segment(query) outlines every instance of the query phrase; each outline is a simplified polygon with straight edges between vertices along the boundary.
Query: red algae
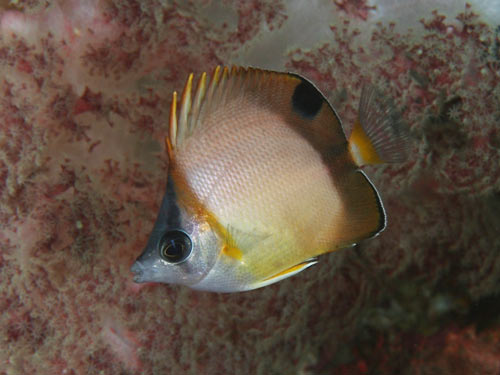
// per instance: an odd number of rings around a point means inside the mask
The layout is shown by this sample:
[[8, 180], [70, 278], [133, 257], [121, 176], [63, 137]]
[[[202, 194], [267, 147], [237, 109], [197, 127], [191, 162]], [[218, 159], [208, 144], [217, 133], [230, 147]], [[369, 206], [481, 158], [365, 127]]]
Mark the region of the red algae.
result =
[[134, 334], [120, 326], [118, 326], [115, 320], [108, 317], [104, 319], [102, 336], [104, 341], [108, 344], [118, 360], [123, 363], [124, 367], [133, 372], [140, 372], [142, 369], [142, 365], [138, 357], [137, 352], [138, 342]]
[[[315, 45], [302, 45], [291, 36], [281, 69], [297, 71], [314, 81], [331, 100], [347, 127], [355, 120], [358, 97], [365, 81], [380, 85], [402, 110], [412, 136], [411, 155], [407, 163], [371, 168], [368, 172], [385, 201], [389, 224], [385, 233], [356, 247], [325, 256], [316, 267], [276, 285], [243, 294], [223, 295], [197, 292], [175, 286], [133, 283], [129, 268], [147, 240], [163, 194], [168, 163], [163, 143], [172, 91], [180, 89], [188, 73], [209, 71], [216, 65], [246, 60], [250, 47], [290, 26], [296, 15], [290, 13], [292, 2], [254, 0], [246, 2], [181, 2], [102, 1], [30, 2], [17, 5], [0, 4], [0, 365], [0, 374], [269, 374], [273, 373], [358, 374], [496, 373], [499, 369], [498, 324], [494, 312], [486, 317], [472, 310], [486, 298], [496, 301], [500, 264], [498, 235], [500, 200], [500, 137], [497, 127], [500, 116], [500, 42], [498, 29], [483, 22], [469, 5], [455, 18], [429, 9], [415, 31], [404, 30], [397, 22], [371, 22], [382, 8], [378, 2], [325, 1], [331, 21]], [[478, 332], [478, 321], [488, 322]]]

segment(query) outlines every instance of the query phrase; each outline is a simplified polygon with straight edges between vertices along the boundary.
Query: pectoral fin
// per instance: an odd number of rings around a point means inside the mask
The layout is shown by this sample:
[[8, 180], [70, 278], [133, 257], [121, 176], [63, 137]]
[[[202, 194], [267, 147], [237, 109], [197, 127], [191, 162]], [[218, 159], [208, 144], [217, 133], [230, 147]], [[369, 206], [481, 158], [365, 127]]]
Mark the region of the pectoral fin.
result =
[[317, 258], [311, 258], [307, 260], [298, 264], [278, 273], [259, 282], [255, 284], [254, 289], [260, 288], [277, 282], [294, 275], [317, 263]]

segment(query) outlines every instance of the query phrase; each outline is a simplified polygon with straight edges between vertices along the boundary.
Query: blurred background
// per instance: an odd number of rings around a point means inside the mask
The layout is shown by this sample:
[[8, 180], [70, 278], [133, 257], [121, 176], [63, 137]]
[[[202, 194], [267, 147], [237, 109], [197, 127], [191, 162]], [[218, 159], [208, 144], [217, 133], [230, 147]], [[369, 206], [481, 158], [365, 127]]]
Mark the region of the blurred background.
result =
[[[109, 1], [4, 1], [0, 1], [0, 375], [41, 374], [500, 374], [500, 84], [500, 1], [292, 0]], [[164, 193], [168, 163], [164, 143], [172, 90], [181, 90], [189, 73], [211, 72], [217, 64], [251, 66], [299, 73], [316, 83], [337, 110], [348, 134], [355, 118], [362, 85], [373, 82], [394, 99], [411, 131], [411, 150], [407, 163], [365, 168], [384, 199], [389, 225], [383, 233], [354, 247], [323, 256], [317, 265], [277, 284], [250, 292], [223, 295], [193, 291], [181, 286], [133, 284], [129, 268], [146, 243]]]

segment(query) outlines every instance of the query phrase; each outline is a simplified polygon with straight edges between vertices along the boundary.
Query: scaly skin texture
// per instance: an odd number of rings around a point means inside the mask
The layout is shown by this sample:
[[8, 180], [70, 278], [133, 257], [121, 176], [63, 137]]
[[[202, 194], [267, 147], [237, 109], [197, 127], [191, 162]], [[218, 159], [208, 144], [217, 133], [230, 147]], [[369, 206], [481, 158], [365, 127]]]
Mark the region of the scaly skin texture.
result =
[[[281, 374], [285, 373], [336, 374], [400, 373], [407, 374], [491, 374], [500, 368], [498, 313], [500, 200], [499, 123], [500, 40], [494, 26], [484, 25], [468, 6], [457, 19], [428, 11], [418, 32], [404, 32], [395, 25], [369, 23], [378, 11], [364, 1], [318, 1], [333, 24], [326, 39], [305, 48], [291, 39], [276, 69], [296, 71], [315, 81], [333, 103], [347, 126], [354, 121], [361, 85], [367, 80], [382, 86], [402, 109], [411, 130], [412, 146], [408, 163], [377, 167], [367, 171], [381, 193], [388, 212], [389, 226], [380, 236], [349, 249], [322, 257], [319, 264], [299, 275], [269, 287], [247, 293], [224, 295], [203, 293], [176, 286], [133, 284], [129, 267], [142, 250], [158, 210], [165, 185], [167, 161], [163, 143], [172, 91], [181, 89], [189, 72], [210, 71], [214, 65], [253, 60], [247, 49], [280, 32], [295, 15], [284, 2], [258, 0], [222, 3], [219, 9], [209, 2], [92, 1], [74, 1], [56, 3], [30, 1], [16, 5], [0, 2], [0, 364], [0, 374]], [[224, 8], [224, 17], [213, 17]]]

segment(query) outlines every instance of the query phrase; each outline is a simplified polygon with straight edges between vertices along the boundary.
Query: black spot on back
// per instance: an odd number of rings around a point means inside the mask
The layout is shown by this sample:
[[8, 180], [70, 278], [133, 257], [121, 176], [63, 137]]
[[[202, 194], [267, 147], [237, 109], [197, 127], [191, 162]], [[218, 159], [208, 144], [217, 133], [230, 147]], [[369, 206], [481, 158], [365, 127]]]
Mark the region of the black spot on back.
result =
[[307, 81], [300, 77], [302, 82], [298, 84], [294, 91], [292, 98], [292, 106], [294, 110], [303, 116], [307, 118], [313, 118], [320, 111], [322, 104], [324, 100], [323, 96], [315, 86], [311, 83]]

